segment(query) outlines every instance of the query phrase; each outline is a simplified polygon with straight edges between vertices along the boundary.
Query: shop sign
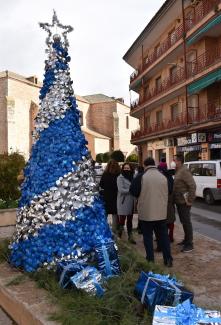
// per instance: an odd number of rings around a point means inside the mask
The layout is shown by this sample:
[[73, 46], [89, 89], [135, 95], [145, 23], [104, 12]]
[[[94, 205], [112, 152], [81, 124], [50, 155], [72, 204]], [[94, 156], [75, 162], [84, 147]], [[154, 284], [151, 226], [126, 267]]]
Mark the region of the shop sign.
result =
[[213, 144], [210, 144], [210, 149], [220, 149], [221, 147], [221, 143], [217, 143]]
[[177, 138], [177, 145], [179, 146], [183, 146], [188, 144], [187, 137], [179, 137], [181, 138]]
[[196, 146], [191, 146], [177, 147], [177, 151], [180, 152], [190, 152], [197, 151], [201, 151], [202, 149], [200, 145], [194, 145]]
[[[206, 142], [206, 133], [194, 133], [190, 135], [191, 136], [177, 138], [177, 145], [180, 146], [190, 145], [193, 144], [202, 143]], [[221, 140], [221, 133], [220, 135], [220, 142]]]
[[217, 132], [218, 133], [209, 133], [207, 137], [209, 143], [210, 142], [221, 142], [221, 133]]
[[198, 133], [198, 143], [205, 143], [207, 141], [206, 137], [206, 133]]

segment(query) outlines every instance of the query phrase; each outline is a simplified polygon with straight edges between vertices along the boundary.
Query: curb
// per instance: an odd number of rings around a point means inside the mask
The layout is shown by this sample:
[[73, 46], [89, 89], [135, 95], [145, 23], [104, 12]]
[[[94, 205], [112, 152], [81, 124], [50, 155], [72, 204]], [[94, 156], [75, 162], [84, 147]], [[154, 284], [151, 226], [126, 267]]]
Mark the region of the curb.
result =
[[58, 323], [53, 321], [47, 320], [51, 312], [55, 310], [55, 306], [49, 303], [45, 290], [37, 288], [34, 282], [28, 279], [18, 285], [6, 286], [9, 282], [17, 277], [23, 274], [16, 270], [12, 269], [6, 263], [0, 265], [0, 304], [3, 310], [19, 325], [58, 325]]

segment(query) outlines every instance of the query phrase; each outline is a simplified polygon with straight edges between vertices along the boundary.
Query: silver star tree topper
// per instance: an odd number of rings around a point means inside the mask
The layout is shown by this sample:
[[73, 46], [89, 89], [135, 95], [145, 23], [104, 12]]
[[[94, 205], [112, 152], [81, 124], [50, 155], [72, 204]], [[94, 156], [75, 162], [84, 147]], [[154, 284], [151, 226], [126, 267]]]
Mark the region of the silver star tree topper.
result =
[[[63, 37], [63, 42], [65, 46], [66, 47], [70, 46], [69, 45], [67, 37], [67, 33], [71, 32], [73, 31], [73, 27], [69, 25], [62, 25], [58, 19], [57, 15], [55, 10], [53, 10], [52, 24], [46, 23], [39, 23], [40, 27], [44, 29], [48, 34], [48, 36], [46, 39], [46, 43], [49, 47], [52, 43], [52, 37], [54, 41], [56, 39], [62, 40], [61, 39], [61, 34]], [[63, 32], [58, 32], [59, 28], [61, 30], [63, 30]]]

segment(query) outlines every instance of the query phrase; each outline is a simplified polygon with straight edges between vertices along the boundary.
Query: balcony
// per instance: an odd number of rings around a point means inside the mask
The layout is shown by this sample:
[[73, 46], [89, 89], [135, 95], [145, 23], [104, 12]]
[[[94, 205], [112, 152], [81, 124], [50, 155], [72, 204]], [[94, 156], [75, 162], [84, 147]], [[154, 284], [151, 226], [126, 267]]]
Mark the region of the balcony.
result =
[[150, 66], [155, 62], [175, 44], [182, 38], [184, 31], [183, 24], [181, 24], [178, 28], [161, 43], [160, 46], [153, 50], [148, 56], [143, 59], [143, 63], [142, 68], [140, 68], [132, 73], [130, 77], [130, 83], [131, 83], [137, 78]]
[[219, 62], [221, 62], [221, 44], [219, 44], [216, 48], [208, 50], [197, 58], [197, 59], [191, 62], [187, 63], [187, 74], [188, 78], [193, 77], [198, 74], [206, 70], [211, 66]]
[[187, 122], [186, 114], [182, 113], [180, 113], [175, 120], [168, 119], [164, 119], [161, 123], [153, 123], [148, 127], [142, 131], [143, 130], [140, 130], [136, 131], [131, 134], [131, 140], [137, 140], [143, 138], [147, 136], [153, 135], [164, 132], [170, 130], [175, 129], [179, 127], [184, 126], [188, 123]]
[[165, 79], [159, 84], [153, 88], [149, 90], [147, 94], [146, 95], [139, 98], [139, 100], [137, 100], [131, 103], [131, 109], [132, 111], [137, 107], [144, 104], [149, 103], [147, 102], [162, 94], [174, 87], [180, 83], [185, 80], [185, 70], [182, 68], [178, 68], [176, 72], [172, 74], [167, 78]]
[[203, 0], [201, 1], [200, 1], [198, 5], [196, 5], [189, 13], [188, 11], [188, 16], [185, 17], [185, 28], [186, 32], [190, 30], [205, 17], [212, 11], [216, 9], [216, 8], [221, 2], [221, 0]]
[[185, 126], [191, 128], [192, 125], [213, 121], [214, 122], [221, 119], [221, 102], [217, 100], [218, 101], [211, 102], [201, 107], [188, 107], [188, 114], [184, 113], [180, 113], [175, 120], [168, 119], [164, 119], [161, 123], [152, 123], [150, 126], [143, 130], [139, 130], [132, 132], [131, 137], [131, 141], [141, 140], [146, 137], [164, 133], [169, 132], [181, 127]]
[[215, 121], [216, 120], [221, 119], [221, 103], [218, 101], [214, 101], [216, 102], [211, 102], [199, 108], [200, 107], [194, 107], [196, 108], [190, 107], [188, 107], [188, 124], [195, 124], [203, 122]]

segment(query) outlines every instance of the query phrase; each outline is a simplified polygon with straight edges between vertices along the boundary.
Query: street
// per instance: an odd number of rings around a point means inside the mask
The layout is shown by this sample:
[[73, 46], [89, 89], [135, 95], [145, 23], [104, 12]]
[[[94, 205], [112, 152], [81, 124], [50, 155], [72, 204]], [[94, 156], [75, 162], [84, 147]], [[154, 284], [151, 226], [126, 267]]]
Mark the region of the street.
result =
[[[204, 201], [203, 199], [197, 198], [191, 210], [192, 221], [193, 225], [193, 229], [201, 234], [205, 235], [221, 242], [221, 201], [217, 202], [213, 205], [207, 205]], [[177, 222], [179, 222], [179, 218], [177, 218]]]

